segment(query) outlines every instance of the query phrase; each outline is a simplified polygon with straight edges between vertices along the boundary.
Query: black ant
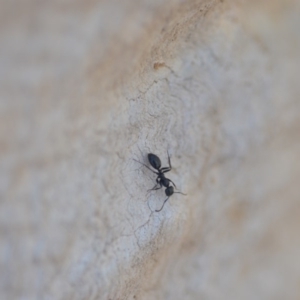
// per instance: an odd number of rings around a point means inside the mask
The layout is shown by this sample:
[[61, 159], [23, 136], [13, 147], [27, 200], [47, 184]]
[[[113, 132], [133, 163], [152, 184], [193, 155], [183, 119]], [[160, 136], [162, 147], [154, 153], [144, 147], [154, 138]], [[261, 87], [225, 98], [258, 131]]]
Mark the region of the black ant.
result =
[[[146, 165], [134, 159], [137, 163], [138, 162], [146, 167], [150, 170], [157, 175], [156, 181], [156, 185], [151, 189], [147, 191], [149, 192], [149, 191], [161, 189], [162, 187], [166, 187], [165, 192], [165, 193], [167, 197], [164, 201], [162, 206], [159, 210], [155, 210], [156, 212], [160, 212], [163, 208], [165, 204], [168, 200], [171, 195], [175, 193], [180, 193], [178, 194], [187, 195], [180, 192], [174, 192], [174, 188], [175, 187], [176, 189], [176, 187], [175, 183], [171, 180], [165, 177], [164, 173], [165, 173], [169, 172], [172, 168], [171, 163], [169, 152], [167, 152], [168, 154], [168, 159], [169, 167], [167, 167], [161, 168], [161, 162], [160, 158], [156, 155], [152, 153], [148, 153], [148, 159], [150, 164], [154, 169], [158, 171], [158, 172], [155, 171]], [[171, 182], [174, 186], [174, 187], [171, 184]], [[159, 185], [159, 187], [156, 186]]]

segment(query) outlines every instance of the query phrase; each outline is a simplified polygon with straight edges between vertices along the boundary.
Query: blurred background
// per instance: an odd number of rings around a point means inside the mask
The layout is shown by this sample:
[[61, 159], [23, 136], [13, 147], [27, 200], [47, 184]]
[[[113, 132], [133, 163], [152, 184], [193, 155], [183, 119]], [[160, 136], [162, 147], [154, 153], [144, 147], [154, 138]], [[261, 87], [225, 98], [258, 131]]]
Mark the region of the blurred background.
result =
[[[300, 0], [240, 1], [192, 0], [56, 1], [26, 0], [22, 1], [0, 1], [0, 299], [300, 299], [300, 186], [300, 83]], [[153, 152], [161, 157], [164, 167], [167, 162], [166, 149], [171, 153], [173, 168], [170, 177], [187, 196], [172, 196], [159, 215], [149, 209], [160, 207], [165, 196], [163, 191], [146, 194], [155, 182], [155, 176], [134, 162], [133, 158], [147, 164], [147, 152]]]

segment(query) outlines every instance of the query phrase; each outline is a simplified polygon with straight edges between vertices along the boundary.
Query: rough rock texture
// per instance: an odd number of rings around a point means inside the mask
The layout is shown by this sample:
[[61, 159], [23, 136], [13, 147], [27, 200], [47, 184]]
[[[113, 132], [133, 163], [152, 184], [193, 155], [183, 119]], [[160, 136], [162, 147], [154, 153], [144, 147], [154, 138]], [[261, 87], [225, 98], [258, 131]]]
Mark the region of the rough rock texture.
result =
[[[300, 167], [300, 83], [300, 34], [299, 1], [285, 0], [259, 1], [169, 0], [27, 1], [1, 1], [0, 36], [0, 200], [0, 299], [176, 299], [300, 299], [300, 293], [300, 193], [299, 189]], [[161, 157], [163, 165], [167, 165], [167, 150], [171, 153], [173, 169], [168, 175], [187, 196], [174, 193], [160, 213], [152, 212], [160, 207], [165, 197], [163, 190], [146, 193], [155, 184], [155, 175], [132, 159], [147, 163], [147, 152], [153, 152]]]

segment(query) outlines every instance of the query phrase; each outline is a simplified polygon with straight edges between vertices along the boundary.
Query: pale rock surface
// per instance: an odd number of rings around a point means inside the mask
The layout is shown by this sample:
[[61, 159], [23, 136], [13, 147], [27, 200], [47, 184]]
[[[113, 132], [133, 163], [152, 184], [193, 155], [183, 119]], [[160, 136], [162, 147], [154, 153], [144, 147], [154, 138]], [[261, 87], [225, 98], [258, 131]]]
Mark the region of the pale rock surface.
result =
[[[41, 1], [1, 1], [0, 36], [0, 151], [1, 155], [0, 190], [0, 299], [173, 299], [300, 299], [300, 210], [299, 206], [300, 150], [300, 66], [299, 62], [300, 40], [299, 1], [285, 0], [251, 1], [192, 1], [167, 0]], [[173, 195], [160, 213], [150, 212], [160, 207], [165, 197], [163, 190], [146, 193], [155, 184], [155, 175], [132, 159], [147, 163], [147, 152], [155, 152], [167, 165], [167, 150], [171, 153], [173, 169], [168, 175], [187, 196]]]

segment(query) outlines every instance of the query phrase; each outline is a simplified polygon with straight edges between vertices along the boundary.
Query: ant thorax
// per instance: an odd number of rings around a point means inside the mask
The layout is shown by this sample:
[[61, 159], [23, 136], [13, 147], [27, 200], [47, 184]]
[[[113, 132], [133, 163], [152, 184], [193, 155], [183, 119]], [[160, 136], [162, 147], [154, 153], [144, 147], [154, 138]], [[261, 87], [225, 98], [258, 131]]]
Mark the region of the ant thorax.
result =
[[169, 187], [170, 183], [170, 180], [163, 175], [165, 174], [161, 174], [159, 175], [160, 179], [160, 183], [165, 187]]

